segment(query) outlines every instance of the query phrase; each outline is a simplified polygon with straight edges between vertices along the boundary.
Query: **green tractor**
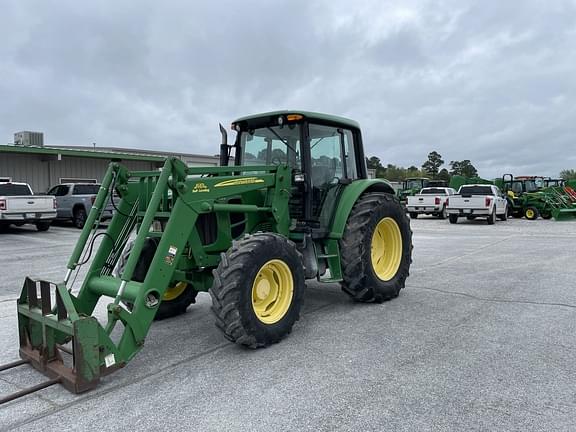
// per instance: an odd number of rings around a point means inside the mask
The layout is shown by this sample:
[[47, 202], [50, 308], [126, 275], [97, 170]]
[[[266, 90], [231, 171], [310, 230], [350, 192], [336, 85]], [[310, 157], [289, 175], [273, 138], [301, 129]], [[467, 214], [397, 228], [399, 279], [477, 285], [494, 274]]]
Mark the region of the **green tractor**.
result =
[[[189, 167], [176, 158], [169, 158], [160, 171], [130, 171], [118, 163], [111, 163], [69, 262], [64, 280], [57, 283], [26, 278], [17, 306], [21, 360], [4, 366], [0, 370], [27, 363], [50, 377], [49, 381], [5, 398], [4, 402], [58, 382], [76, 394], [94, 388], [102, 377], [126, 365], [143, 347], [153, 320], [183, 314], [200, 292], [210, 292], [217, 327], [229, 341], [251, 348], [265, 347], [286, 337], [299, 317], [307, 280], [341, 284], [341, 289], [355, 301], [379, 303], [396, 297], [405, 285], [411, 263], [412, 237], [409, 221], [388, 182], [378, 179], [368, 180], [360, 128], [357, 122], [340, 117], [301, 111], [279, 111], [239, 118], [231, 126], [237, 134], [234, 143], [229, 146], [225, 129], [221, 127], [220, 167]], [[105, 231], [98, 231], [102, 210], [110, 198], [116, 213]], [[97, 302], [108, 297], [106, 322], [101, 323], [93, 315]], [[91, 263], [79, 290], [73, 288], [74, 272]]]
[[560, 179], [547, 179], [543, 177], [537, 176], [514, 177], [510, 174], [505, 174], [502, 178], [501, 183], [501, 187], [507, 195], [508, 205], [509, 211], [512, 216], [517, 218], [524, 217], [529, 220], [535, 220], [539, 217], [546, 219], [550, 219], [553, 217], [557, 220], [573, 219], [576, 214], [576, 210], [574, 204], [575, 198], [571, 196], [569, 187], [564, 186], [564, 181]]
[[509, 215], [515, 218], [520, 218], [524, 217], [529, 220], [535, 220], [540, 215], [547, 220], [553, 216], [551, 211], [538, 193], [540, 189], [534, 177], [521, 177], [516, 178], [511, 174], [504, 174], [501, 179], [497, 179], [495, 182], [507, 196]]

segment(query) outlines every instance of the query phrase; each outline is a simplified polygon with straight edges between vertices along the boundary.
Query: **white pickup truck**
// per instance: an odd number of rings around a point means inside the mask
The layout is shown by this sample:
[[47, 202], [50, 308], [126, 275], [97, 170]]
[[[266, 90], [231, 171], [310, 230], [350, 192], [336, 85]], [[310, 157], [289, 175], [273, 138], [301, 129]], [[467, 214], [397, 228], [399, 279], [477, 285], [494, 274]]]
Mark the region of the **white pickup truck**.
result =
[[36, 225], [38, 231], [48, 231], [52, 220], [56, 218], [56, 201], [54, 196], [42, 195], [34, 195], [29, 185], [25, 183], [0, 182], [0, 230], [7, 227], [11, 224], [21, 226], [28, 223]]
[[407, 197], [407, 203], [406, 207], [409, 214], [412, 219], [416, 219], [420, 214], [433, 215], [437, 216], [444, 220], [447, 216], [447, 206], [446, 204], [448, 197], [453, 195], [457, 192], [453, 188], [445, 187], [427, 187], [422, 189], [417, 195]]
[[470, 220], [480, 217], [487, 218], [488, 224], [494, 224], [497, 218], [503, 221], [507, 220], [507, 200], [498, 187], [493, 185], [481, 184], [462, 185], [457, 194], [448, 198], [448, 208], [449, 222], [453, 224], [457, 223], [459, 217], [465, 217]]

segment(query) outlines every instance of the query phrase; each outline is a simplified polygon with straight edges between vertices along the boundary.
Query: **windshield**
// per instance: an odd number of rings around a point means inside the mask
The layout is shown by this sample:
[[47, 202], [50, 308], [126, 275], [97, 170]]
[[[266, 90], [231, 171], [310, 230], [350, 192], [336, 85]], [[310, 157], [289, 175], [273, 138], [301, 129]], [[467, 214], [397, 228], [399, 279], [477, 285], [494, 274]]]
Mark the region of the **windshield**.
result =
[[424, 181], [425, 180], [419, 179], [414, 179], [410, 180], [406, 180], [406, 184], [405, 189], [410, 189], [421, 188], [425, 186]]
[[73, 195], [84, 195], [95, 194], [99, 193], [100, 185], [96, 184], [77, 184], [75, 185], [74, 186]]
[[524, 183], [525, 191], [528, 192], [533, 192], [538, 190], [539, 189], [535, 181], [533, 180], [525, 180]]
[[6, 184], [0, 184], [0, 196], [27, 196], [32, 195], [31, 191], [27, 185], [23, 185], [13, 184], [8, 183]]
[[428, 194], [443, 195], [447, 195], [447, 193], [445, 189], [437, 188], [426, 188], [421, 190], [420, 194]]
[[240, 163], [243, 165], [281, 165], [285, 164], [295, 168], [300, 168], [300, 125], [294, 124], [290, 124], [285, 126], [273, 126], [254, 129], [247, 131], [243, 131], [240, 136], [241, 154], [241, 159]]

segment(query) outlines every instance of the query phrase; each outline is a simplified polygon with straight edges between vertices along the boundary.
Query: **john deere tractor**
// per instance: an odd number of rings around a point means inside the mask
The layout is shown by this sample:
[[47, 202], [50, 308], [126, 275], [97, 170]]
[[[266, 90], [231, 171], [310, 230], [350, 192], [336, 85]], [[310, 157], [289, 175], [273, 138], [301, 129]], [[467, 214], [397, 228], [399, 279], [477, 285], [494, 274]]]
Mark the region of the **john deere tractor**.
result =
[[[390, 185], [381, 179], [368, 180], [360, 128], [357, 122], [340, 117], [301, 111], [279, 111], [239, 118], [231, 126], [237, 134], [234, 143], [229, 146], [226, 132], [221, 126], [220, 167], [190, 168], [176, 158], [167, 159], [161, 171], [130, 171], [119, 163], [111, 163], [68, 265], [63, 281], [55, 283], [27, 278], [17, 303], [21, 360], [4, 366], [0, 370], [27, 363], [49, 376], [52, 380], [7, 398], [1, 402], [58, 382], [75, 393], [94, 388], [100, 378], [126, 365], [143, 347], [153, 319], [182, 315], [200, 292], [210, 292], [217, 327], [227, 339], [250, 348], [265, 347], [286, 337], [299, 317], [307, 280], [340, 284], [343, 291], [355, 301], [379, 303], [397, 297], [409, 273], [412, 247], [410, 224]], [[102, 210], [110, 198], [116, 210], [106, 231], [98, 231]], [[93, 314], [97, 302], [108, 297], [106, 321], [101, 323]], [[74, 274], [82, 265], [90, 266], [79, 290], [73, 288]]]

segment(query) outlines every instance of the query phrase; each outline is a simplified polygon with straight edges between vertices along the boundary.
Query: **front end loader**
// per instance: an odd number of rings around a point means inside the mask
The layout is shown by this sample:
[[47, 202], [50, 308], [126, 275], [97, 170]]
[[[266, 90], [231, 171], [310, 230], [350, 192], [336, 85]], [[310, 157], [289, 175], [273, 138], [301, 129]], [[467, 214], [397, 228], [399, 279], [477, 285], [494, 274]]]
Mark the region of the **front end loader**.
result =
[[[45, 374], [50, 380], [0, 400], [1, 404], [58, 382], [72, 392], [79, 393], [95, 388], [101, 378], [126, 365], [143, 347], [153, 320], [183, 313], [200, 292], [210, 292], [216, 324], [228, 340], [253, 349], [278, 342], [290, 333], [299, 315], [307, 279], [338, 284], [354, 301], [378, 303], [396, 297], [405, 284], [411, 261], [412, 243], [409, 222], [390, 185], [382, 180], [368, 180], [359, 125], [354, 121], [335, 116], [299, 111], [279, 111], [240, 118], [231, 125], [237, 133], [235, 142], [229, 146], [224, 128], [219, 167], [189, 167], [176, 158], [168, 158], [160, 171], [130, 171], [119, 163], [111, 163], [67, 266], [64, 280], [56, 282], [26, 278], [17, 305], [21, 360], [0, 367], [0, 371], [27, 363]], [[105, 231], [99, 228], [104, 206], [110, 199], [115, 208], [114, 216]], [[79, 290], [72, 290], [76, 272], [83, 266], [90, 266]], [[106, 301], [107, 318], [103, 323], [93, 316], [97, 303]]]

